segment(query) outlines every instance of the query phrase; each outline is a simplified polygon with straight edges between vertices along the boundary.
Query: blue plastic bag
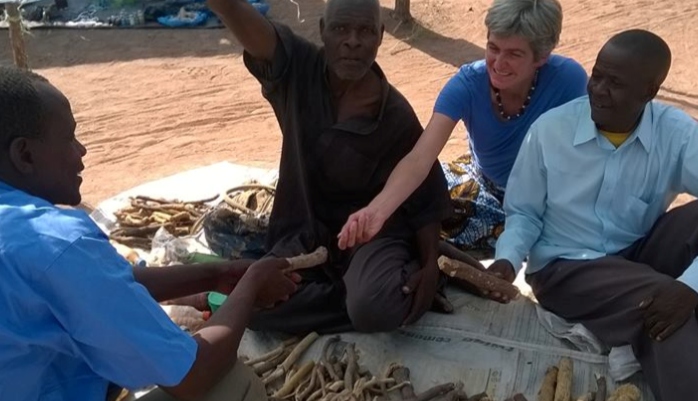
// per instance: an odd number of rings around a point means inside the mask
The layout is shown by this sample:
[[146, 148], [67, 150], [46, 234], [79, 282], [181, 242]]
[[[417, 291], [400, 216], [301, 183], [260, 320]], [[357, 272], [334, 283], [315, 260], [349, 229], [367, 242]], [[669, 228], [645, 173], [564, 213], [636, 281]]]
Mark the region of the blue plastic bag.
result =
[[172, 27], [199, 26], [206, 22], [208, 18], [208, 13], [199, 11], [195, 11], [195, 17], [192, 19], [180, 19], [177, 15], [173, 15], [165, 16], [157, 18], [157, 21], [161, 24], [165, 26]]
[[263, 0], [248, 0], [246, 1], [250, 4], [262, 14], [262, 15], [266, 16], [270, 8], [270, 5]]

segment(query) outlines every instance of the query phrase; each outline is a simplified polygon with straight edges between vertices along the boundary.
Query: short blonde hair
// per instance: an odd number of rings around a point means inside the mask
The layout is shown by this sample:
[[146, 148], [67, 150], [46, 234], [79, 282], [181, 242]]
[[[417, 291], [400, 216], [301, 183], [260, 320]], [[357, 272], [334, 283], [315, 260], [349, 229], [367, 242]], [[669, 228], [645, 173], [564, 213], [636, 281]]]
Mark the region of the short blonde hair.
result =
[[526, 39], [532, 48], [536, 60], [547, 57], [558, 44], [562, 27], [563, 16], [561, 4], [557, 0], [495, 0], [488, 12], [485, 19], [485, 24], [488, 29], [488, 34], [494, 34], [498, 36], [507, 37], [518, 35]]

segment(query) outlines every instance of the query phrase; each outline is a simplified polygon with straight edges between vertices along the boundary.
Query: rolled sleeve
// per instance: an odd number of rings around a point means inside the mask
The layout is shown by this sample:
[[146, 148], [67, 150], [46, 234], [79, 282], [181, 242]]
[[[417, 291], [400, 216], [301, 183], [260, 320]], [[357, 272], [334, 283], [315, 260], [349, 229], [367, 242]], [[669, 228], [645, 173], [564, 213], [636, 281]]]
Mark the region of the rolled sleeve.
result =
[[50, 301], [50, 309], [69, 336], [74, 356], [83, 359], [95, 373], [121, 386], [132, 389], [154, 384], [172, 386], [179, 384], [189, 371], [196, 358], [197, 343], [171, 321], [162, 309], [152, 298], [144, 287], [135, 281], [130, 265], [118, 255], [105, 238], [81, 237], [65, 250], [45, 271], [38, 284], [46, 299]]

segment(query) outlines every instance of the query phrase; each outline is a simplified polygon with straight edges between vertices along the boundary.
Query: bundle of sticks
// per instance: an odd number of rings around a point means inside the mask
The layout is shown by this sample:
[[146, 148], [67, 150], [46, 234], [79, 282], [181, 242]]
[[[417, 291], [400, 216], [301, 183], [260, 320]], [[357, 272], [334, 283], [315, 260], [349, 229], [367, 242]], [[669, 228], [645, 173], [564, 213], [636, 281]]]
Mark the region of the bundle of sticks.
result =
[[110, 239], [130, 247], [145, 249], [150, 249], [154, 235], [162, 227], [176, 237], [194, 234], [201, 230], [201, 224], [205, 215], [211, 208], [207, 203], [215, 199], [206, 199], [193, 202], [183, 202], [176, 200], [157, 199], [144, 196], [136, 196], [130, 200], [130, 205], [116, 212], [117, 228], [111, 232]]
[[428, 401], [444, 395], [450, 401], [468, 400], [461, 383], [447, 383], [436, 386], [418, 395], [414, 394], [409, 375], [409, 369], [397, 364], [390, 364], [381, 375], [376, 376], [359, 364], [359, 354], [354, 343], [347, 343], [340, 352], [340, 338], [336, 336], [328, 339], [324, 345], [319, 360], [310, 360], [300, 365], [296, 364], [306, 351], [319, 337], [317, 333], [311, 333], [301, 340], [291, 339], [284, 342], [277, 348], [259, 357], [245, 361], [262, 379], [272, 399], [281, 400], [310, 401], [373, 401], [387, 398], [390, 393], [399, 391], [402, 398], [414, 401]]

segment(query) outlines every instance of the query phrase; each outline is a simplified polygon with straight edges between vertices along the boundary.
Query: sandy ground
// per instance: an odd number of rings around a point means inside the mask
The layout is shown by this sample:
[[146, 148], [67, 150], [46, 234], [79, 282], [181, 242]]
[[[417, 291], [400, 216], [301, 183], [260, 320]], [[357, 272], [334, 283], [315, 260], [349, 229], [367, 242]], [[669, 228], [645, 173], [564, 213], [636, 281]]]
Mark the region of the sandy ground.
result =
[[[259, 86], [243, 67], [240, 47], [226, 30], [43, 30], [34, 32], [28, 39], [28, 51], [32, 67], [52, 80], [71, 100], [78, 124], [78, 136], [88, 148], [83, 188], [84, 199], [92, 205], [139, 184], [185, 170], [226, 160], [266, 168], [276, 167], [280, 153], [280, 132], [271, 109], [261, 96]], [[486, 35], [483, 19], [491, 0], [412, 0], [412, 12], [419, 24], [412, 28], [398, 26], [388, 15], [394, 0], [382, 0], [387, 31], [378, 59], [390, 80], [409, 99], [423, 123], [427, 122], [435, 99], [442, 86], [461, 64], [483, 57]], [[698, 40], [698, 0], [653, 1], [649, 0], [562, 0], [565, 16], [562, 40], [557, 52], [575, 58], [589, 71], [601, 46], [613, 33], [630, 28], [649, 29], [661, 35], [670, 45], [674, 54], [673, 68], [659, 96], [661, 100], [675, 104], [698, 119], [698, 73], [696, 69]], [[272, 6], [270, 17], [288, 24], [308, 38], [318, 42], [318, 22], [324, 6], [324, 0], [299, 0], [303, 23], [297, 18], [295, 6], [288, 0], [269, 0]], [[467, 150], [466, 133], [461, 123], [441, 156], [442, 160], [452, 159]], [[0, 35], [0, 64], [9, 64], [12, 57], [7, 35], [4, 30]]]

